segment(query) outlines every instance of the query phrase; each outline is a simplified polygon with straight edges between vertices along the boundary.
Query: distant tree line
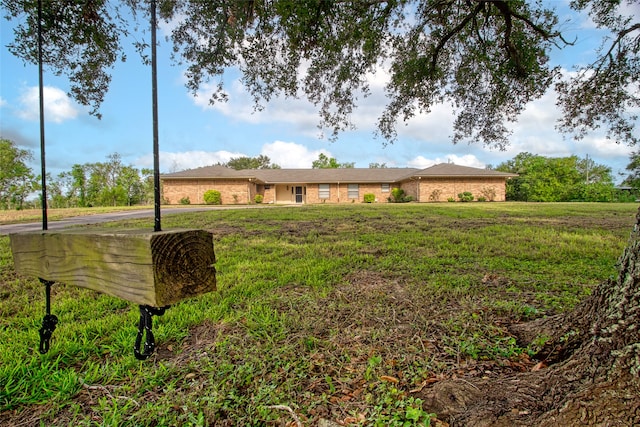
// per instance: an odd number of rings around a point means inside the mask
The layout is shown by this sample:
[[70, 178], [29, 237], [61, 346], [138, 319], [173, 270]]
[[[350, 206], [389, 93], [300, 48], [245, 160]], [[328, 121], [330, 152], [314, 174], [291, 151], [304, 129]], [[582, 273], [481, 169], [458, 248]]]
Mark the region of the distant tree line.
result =
[[[518, 177], [507, 180], [506, 199], [513, 201], [548, 202], [579, 201], [596, 202], [635, 201], [640, 194], [640, 153], [633, 153], [627, 167], [628, 175], [622, 184], [626, 190], [615, 186], [610, 167], [596, 163], [588, 157], [548, 157], [527, 153], [520, 153], [513, 159], [500, 164], [493, 169], [504, 172], [517, 173]], [[47, 191], [49, 207], [58, 208], [104, 206], [127, 206], [153, 203], [153, 171], [149, 169], [139, 169], [123, 164], [120, 154], [112, 153], [105, 162], [74, 164], [70, 170], [47, 178]], [[33, 160], [33, 152], [18, 147], [10, 140], [0, 138], [0, 209], [20, 209], [32, 207], [39, 204], [40, 200], [32, 196], [41, 190], [40, 179], [27, 164]], [[261, 155], [256, 157], [244, 157], [232, 158], [228, 163], [217, 163], [235, 169], [280, 169], [280, 165], [272, 164], [268, 156]], [[334, 158], [321, 153], [312, 164], [312, 168], [353, 168], [355, 163], [340, 163]], [[386, 164], [371, 163], [369, 168], [386, 168]]]
[[[70, 171], [63, 172], [54, 177], [47, 173], [47, 184], [48, 206], [54, 208], [105, 206], [125, 206], [153, 203], [153, 171], [149, 169], [139, 169], [123, 164], [120, 154], [114, 153], [107, 157], [107, 161], [94, 163], [74, 164]], [[36, 175], [27, 164], [34, 158], [31, 151], [18, 148], [13, 141], [0, 138], [0, 209], [20, 209], [33, 207], [41, 202], [39, 198], [33, 199], [34, 193], [41, 191], [41, 177]]]
[[610, 167], [596, 163], [588, 157], [580, 158], [576, 156], [562, 157], [546, 157], [525, 152], [519, 154], [513, 159], [498, 165], [495, 170], [519, 174], [518, 177], [507, 180], [506, 191], [506, 199], [513, 201], [546, 202], [565, 202], [569, 201], [600, 202], [634, 201], [638, 192], [640, 180], [630, 190], [623, 190], [615, 186]]
[[140, 170], [129, 165], [123, 165], [120, 154], [114, 153], [107, 157], [107, 161], [103, 162], [80, 164], [73, 164], [71, 171], [60, 173], [56, 178], [47, 180], [48, 184], [47, 192], [50, 206], [54, 208], [104, 206], [128, 206], [153, 203], [153, 170], [144, 168]]

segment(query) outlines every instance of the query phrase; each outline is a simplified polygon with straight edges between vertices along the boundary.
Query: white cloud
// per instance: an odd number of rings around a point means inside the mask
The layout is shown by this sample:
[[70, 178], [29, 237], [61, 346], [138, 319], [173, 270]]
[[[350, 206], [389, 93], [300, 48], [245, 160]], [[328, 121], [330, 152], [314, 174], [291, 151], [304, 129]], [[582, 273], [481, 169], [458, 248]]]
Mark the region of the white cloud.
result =
[[[574, 155], [583, 156], [588, 155], [605, 164], [614, 163], [622, 163], [628, 160], [632, 148], [623, 144], [618, 144], [605, 138], [605, 130], [593, 130], [581, 140], [574, 140], [571, 135], [564, 135], [558, 132], [556, 125], [561, 113], [556, 105], [557, 93], [553, 90], [549, 90], [543, 97], [529, 104], [516, 123], [510, 126], [513, 131], [510, 145], [505, 152], [512, 158], [522, 151], [550, 157], [562, 157]], [[563, 69], [564, 76], [570, 76], [576, 74]]]
[[194, 104], [205, 110], [212, 110], [230, 118], [235, 121], [248, 123], [254, 125], [260, 124], [283, 123], [293, 124], [296, 129], [306, 136], [317, 137], [319, 133], [317, 127], [319, 120], [318, 112], [314, 106], [304, 99], [297, 99], [281, 97], [274, 98], [263, 106], [260, 110], [256, 110], [254, 101], [242, 84], [240, 80], [236, 79], [229, 84], [225, 93], [228, 97], [228, 102], [217, 102], [213, 104], [209, 103], [210, 94], [214, 92], [217, 86], [213, 84], [202, 85], [201, 89], [193, 98]]
[[[259, 111], [255, 111], [255, 103], [239, 79], [235, 79], [229, 83], [225, 83], [225, 93], [228, 97], [228, 102], [218, 102], [212, 105], [209, 101], [210, 94], [217, 88], [217, 84], [205, 84], [197, 94], [192, 97], [194, 104], [205, 110], [215, 111], [235, 121], [247, 123], [254, 125], [280, 123], [291, 124], [297, 132], [306, 137], [318, 138], [320, 134], [318, 127], [320, 120], [318, 108], [304, 98], [296, 99], [280, 97], [274, 97]], [[371, 92], [366, 97], [362, 94], [358, 95], [357, 105], [349, 118], [359, 132], [374, 134], [378, 120], [389, 101], [385, 92], [385, 87], [390, 78], [389, 73], [380, 65], [375, 71], [367, 74], [366, 78]], [[408, 138], [420, 141], [445, 141], [449, 144], [453, 121], [453, 108], [448, 105], [434, 105], [430, 114], [417, 113], [407, 124], [400, 122], [397, 127], [399, 139]]]
[[[47, 86], [43, 87], [44, 103], [44, 112], [45, 120], [56, 123], [61, 123], [68, 120], [74, 119], [78, 116], [79, 110], [63, 90], [55, 87]], [[20, 107], [18, 113], [19, 117], [26, 120], [39, 120], [39, 87], [30, 87], [23, 90], [19, 100]]]
[[306, 146], [292, 142], [274, 141], [276, 142], [264, 144], [260, 153], [269, 157], [272, 164], [276, 164], [284, 168], [311, 168], [313, 161], [317, 160], [320, 153], [324, 154], [331, 158], [331, 153], [326, 150], [309, 150]]
[[[167, 152], [160, 152], [160, 168], [163, 173], [169, 173], [227, 162], [233, 158], [249, 156], [253, 158], [254, 154], [250, 154], [221, 150], [216, 152], [201, 151]], [[268, 156], [272, 164], [276, 164], [284, 168], [311, 168], [312, 162], [322, 153], [330, 157], [333, 155], [328, 151], [323, 149], [319, 150], [309, 150], [307, 146], [291, 142], [276, 141], [263, 145], [260, 154]], [[136, 159], [133, 163], [139, 168], [153, 168], [153, 154], [147, 154]]]
[[623, 2], [619, 5], [619, 10], [620, 14], [626, 17], [636, 17], [640, 16], [640, 5], [632, 1], [628, 1], [627, 3]]
[[408, 161], [406, 166], [410, 167], [422, 169], [441, 163], [451, 163], [462, 166], [466, 166], [480, 168], [484, 168], [485, 164], [478, 159], [475, 155], [469, 154], [461, 156], [453, 154], [449, 154], [443, 157], [437, 157], [433, 159], [429, 159], [422, 156], [418, 156]]
[[0, 108], [5, 106], [7, 105], [7, 101], [0, 96]]
[[[214, 152], [200, 151], [172, 152], [162, 152], [159, 154], [160, 164], [160, 170], [164, 173], [169, 173], [206, 166], [213, 165], [219, 163], [226, 163], [232, 158], [245, 156], [245, 154], [237, 152], [231, 152], [222, 150]], [[141, 168], [153, 168], [153, 154], [147, 154], [135, 160], [134, 164]]]

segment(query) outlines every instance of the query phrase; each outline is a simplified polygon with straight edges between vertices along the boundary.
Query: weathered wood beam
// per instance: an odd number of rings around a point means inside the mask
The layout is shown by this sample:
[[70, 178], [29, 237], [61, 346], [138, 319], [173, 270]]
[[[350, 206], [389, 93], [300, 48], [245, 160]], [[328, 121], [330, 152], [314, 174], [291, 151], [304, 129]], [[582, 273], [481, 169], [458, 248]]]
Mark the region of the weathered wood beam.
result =
[[183, 299], [216, 290], [215, 258], [212, 232], [185, 229], [155, 232], [150, 230], [69, 229], [71, 230], [42, 231], [11, 234], [10, 239], [16, 273], [90, 289], [127, 300], [137, 304], [161, 307], [173, 304]]

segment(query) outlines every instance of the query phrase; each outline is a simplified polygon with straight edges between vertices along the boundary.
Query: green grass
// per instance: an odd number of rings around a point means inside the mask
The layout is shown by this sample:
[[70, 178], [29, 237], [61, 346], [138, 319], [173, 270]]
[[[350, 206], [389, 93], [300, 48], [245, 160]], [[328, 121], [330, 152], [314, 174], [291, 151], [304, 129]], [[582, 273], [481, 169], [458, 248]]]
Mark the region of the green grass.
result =
[[[284, 425], [294, 419], [275, 404], [290, 407], [306, 426], [322, 418], [358, 425], [426, 426], [433, 417], [420, 399], [419, 390], [437, 379], [455, 376], [512, 374], [515, 367], [535, 363], [528, 359], [531, 348], [510, 336], [505, 325], [571, 309], [602, 281], [615, 274], [615, 265], [634, 223], [637, 206], [630, 204], [447, 203], [331, 206], [225, 210], [170, 215], [163, 218], [163, 228], [192, 227], [214, 232], [219, 291], [176, 304], [164, 316], [153, 318], [158, 354], [143, 363], [132, 357], [139, 310], [132, 303], [60, 283], [52, 287], [52, 312], [61, 319], [46, 356], [38, 354], [38, 330], [44, 310], [44, 291], [36, 278], [18, 277], [13, 269], [8, 237], [0, 235], [0, 424], [22, 421], [35, 425], [120, 425], [143, 426], [186, 425]], [[148, 225], [148, 220], [131, 220], [113, 227]]]

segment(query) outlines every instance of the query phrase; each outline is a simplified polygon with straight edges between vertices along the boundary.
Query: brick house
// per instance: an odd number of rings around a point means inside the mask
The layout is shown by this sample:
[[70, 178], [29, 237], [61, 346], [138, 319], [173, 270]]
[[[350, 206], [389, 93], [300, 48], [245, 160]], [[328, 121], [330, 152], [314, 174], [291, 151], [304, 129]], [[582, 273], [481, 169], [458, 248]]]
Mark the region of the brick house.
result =
[[416, 202], [429, 202], [446, 201], [451, 198], [458, 200], [458, 193], [471, 192], [475, 199], [482, 197], [494, 201], [505, 201], [506, 180], [518, 175], [489, 170], [442, 163], [422, 170], [414, 168], [352, 168], [330, 169], [276, 169], [236, 170], [216, 165], [162, 175], [163, 199], [170, 204], [179, 204], [180, 200], [188, 198], [191, 204], [204, 204], [203, 194], [209, 190], [220, 190], [223, 204], [242, 204], [253, 203], [257, 194], [263, 196], [263, 203], [285, 204], [298, 203], [314, 204], [319, 203], [340, 203], [363, 202], [365, 194], [373, 194], [377, 202], [387, 202], [393, 188], [400, 188]]

